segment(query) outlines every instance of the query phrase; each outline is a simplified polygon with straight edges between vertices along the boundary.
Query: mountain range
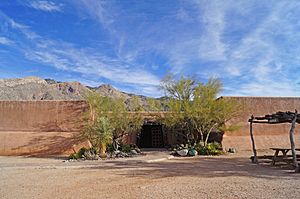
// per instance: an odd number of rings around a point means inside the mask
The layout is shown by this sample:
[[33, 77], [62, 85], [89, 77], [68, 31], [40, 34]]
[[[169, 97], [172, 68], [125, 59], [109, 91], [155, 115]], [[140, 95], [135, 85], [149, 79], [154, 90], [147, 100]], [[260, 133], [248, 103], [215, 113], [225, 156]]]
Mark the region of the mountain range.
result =
[[126, 104], [131, 101], [134, 97], [138, 98], [141, 104], [145, 105], [147, 97], [141, 95], [137, 95], [124, 92], [121, 91], [108, 84], [104, 84], [97, 87], [89, 87], [82, 84], [78, 82], [59, 82], [52, 79], [44, 79], [37, 77], [26, 77], [24, 78], [0, 79], [0, 100], [12, 100], [16, 101], [21, 100], [83, 100], [90, 91], [94, 91], [100, 95], [109, 97], [114, 98], [120, 98], [124, 99]]

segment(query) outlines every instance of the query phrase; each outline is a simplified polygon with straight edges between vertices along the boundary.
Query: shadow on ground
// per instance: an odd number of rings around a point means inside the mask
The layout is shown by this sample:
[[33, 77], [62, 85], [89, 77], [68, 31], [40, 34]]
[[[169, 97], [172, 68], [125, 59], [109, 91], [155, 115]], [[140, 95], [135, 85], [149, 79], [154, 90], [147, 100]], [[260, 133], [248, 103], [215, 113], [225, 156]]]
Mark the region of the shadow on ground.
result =
[[135, 160], [121, 161], [107, 161], [107, 163], [112, 163], [108, 166], [102, 165], [103, 166], [88, 168], [91, 169], [112, 170], [115, 174], [123, 176], [132, 177], [159, 178], [171, 177], [190, 176], [196, 177], [198, 176], [210, 178], [213, 177], [240, 176], [246, 176], [250, 177], [271, 179], [298, 178], [300, 177], [300, 175], [293, 172], [291, 165], [283, 165], [271, 166], [269, 162], [260, 163], [259, 165], [253, 164], [246, 158], [221, 158], [217, 157], [211, 158], [202, 157], [200, 158], [185, 158], [183, 159], [177, 158], [173, 160], [155, 163], [147, 163]]

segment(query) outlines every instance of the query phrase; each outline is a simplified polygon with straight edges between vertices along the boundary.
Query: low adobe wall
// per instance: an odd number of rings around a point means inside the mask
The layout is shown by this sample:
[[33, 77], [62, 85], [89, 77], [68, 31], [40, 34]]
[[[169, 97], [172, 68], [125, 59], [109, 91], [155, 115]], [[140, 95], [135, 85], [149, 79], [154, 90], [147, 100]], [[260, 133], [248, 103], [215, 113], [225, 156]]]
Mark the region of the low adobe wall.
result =
[[73, 131], [78, 131], [82, 124], [83, 113], [87, 110], [87, 106], [85, 101], [0, 101], [0, 131], [44, 131], [48, 132], [53, 131], [64, 131], [68, 132]]
[[[80, 147], [79, 142], [76, 135], [82, 126], [83, 114], [87, 109], [86, 101], [0, 101], [0, 155], [40, 155], [63, 154], [69, 154], [75, 146]], [[235, 100], [242, 105], [242, 109], [238, 117], [228, 123], [240, 124], [241, 128], [234, 132], [226, 132], [223, 137], [223, 144], [226, 148], [233, 147], [239, 150], [251, 150], [251, 144], [249, 134], [249, 127], [248, 120], [251, 115], [258, 116], [262, 116], [280, 111], [293, 111], [296, 109], [300, 110], [300, 98], [282, 98], [260, 97], [231, 97], [230, 99]], [[267, 149], [271, 147], [289, 147], [289, 134], [290, 124], [280, 124], [274, 125], [254, 124], [253, 128], [257, 149]], [[300, 130], [297, 125], [295, 136], [296, 146], [300, 147]], [[131, 142], [136, 139], [130, 136], [127, 141]], [[149, 113], [145, 113], [145, 118], [150, 117]]]
[[79, 132], [82, 126], [84, 113], [87, 109], [86, 101], [0, 101], [0, 155], [49, 155], [66, 153], [67, 155], [71, 152], [73, 147], [80, 143], [75, 135]]
[[[295, 109], [300, 110], [300, 98], [276, 97], [224, 97], [226, 98], [234, 100], [241, 105], [241, 110], [239, 113], [238, 117], [235, 118], [228, 122], [228, 124], [237, 124], [241, 127], [237, 131], [231, 132], [225, 132], [223, 139], [223, 144], [226, 148], [233, 147], [239, 150], [250, 150], [252, 149], [249, 131], [249, 125], [248, 120], [252, 115], [257, 116], [263, 116], [267, 114], [271, 114], [280, 111], [295, 111]], [[290, 124], [253, 124], [253, 132], [255, 140], [256, 147], [259, 149], [267, 149], [271, 147], [290, 147], [289, 136]], [[300, 147], [300, 129], [296, 125], [295, 134], [295, 140], [296, 146]]]

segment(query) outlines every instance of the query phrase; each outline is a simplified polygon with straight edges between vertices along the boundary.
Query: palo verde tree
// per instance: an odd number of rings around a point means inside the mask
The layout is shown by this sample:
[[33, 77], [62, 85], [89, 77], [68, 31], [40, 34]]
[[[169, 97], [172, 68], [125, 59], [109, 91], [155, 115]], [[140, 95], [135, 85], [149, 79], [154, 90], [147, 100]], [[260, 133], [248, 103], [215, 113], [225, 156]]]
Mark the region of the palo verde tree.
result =
[[[124, 103], [124, 99], [120, 98], [120, 99], [113, 100], [111, 103], [111, 107], [112, 109], [110, 113], [108, 113], [108, 116], [112, 122], [112, 123], [114, 127], [113, 135], [113, 139], [114, 143], [118, 143], [118, 140], [132, 133], [137, 133], [140, 131], [144, 121], [142, 115], [143, 108], [140, 104], [139, 99], [135, 97], [129, 102], [131, 103], [127, 105]], [[114, 146], [116, 151], [118, 146]]]
[[[131, 133], [138, 132], [141, 128], [143, 123], [143, 119], [141, 113], [141, 109], [137, 104], [136, 99], [133, 99], [133, 104], [131, 104], [131, 108], [127, 107], [123, 99], [111, 99], [111, 98], [102, 96], [94, 92], [92, 92], [87, 95], [86, 100], [88, 104], [89, 108], [87, 113], [88, 117], [87, 123], [83, 129], [82, 133], [82, 137], [89, 140], [93, 146], [100, 149], [111, 143]], [[103, 148], [102, 151], [106, 151]]]
[[112, 123], [108, 117], [107, 118], [107, 113], [112, 110], [111, 109], [110, 104], [110, 99], [106, 97], [103, 97], [94, 92], [91, 92], [86, 95], [86, 100], [89, 108], [87, 114], [86, 113], [87, 122], [83, 129], [81, 133], [81, 137], [88, 140], [91, 144], [93, 147], [98, 148], [101, 154], [105, 153], [106, 148], [106, 144], [108, 144], [112, 142], [112, 135], [114, 128], [111, 124]]
[[222, 89], [222, 85], [219, 79], [210, 78], [206, 84], [200, 82], [193, 78], [186, 78], [182, 76], [179, 80], [175, 80], [174, 76], [168, 75], [161, 81], [161, 87], [165, 92], [168, 98], [167, 102], [169, 109], [169, 113], [165, 115], [164, 122], [170, 128], [176, 129], [177, 133], [184, 134], [188, 141], [193, 143], [203, 141], [205, 146], [207, 145], [209, 136], [213, 130], [216, 131], [232, 130], [234, 126], [225, 126], [226, 121], [234, 117], [238, 109], [238, 107], [234, 101], [221, 98], [217, 98]]
[[191, 119], [190, 110], [192, 110], [192, 104], [193, 96], [196, 85], [196, 80], [191, 78], [186, 78], [182, 77], [178, 80], [175, 80], [174, 76], [169, 74], [163, 78], [161, 82], [161, 87], [164, 91], [166, 96], [165, 99], [164, 104], [166, 104], [168, 111], [163, 118], [161, 118], [162, 122], [172, 131], [186, 138], [187, 142], [195, 142], [195, 136], [193, 124]]
[[222, 87], [221, 80], [217, 79], [210, 78], [206, 84], [200, 83], [195, 87], [191, 109], [189, 111], [190, 116], [194, 127], [200, 137], [200, 139], [204, 141], [204, 145], [206, 146], [208, 142], [208, 138], [213, 130], [217, 132], [224, 131], [230, 131], [234, 130], [238, 127], [234, 125], [225, 125], [227, 121], [235, 117], [239, 109], [236, 101], [224, 98], [217, 98], [219, 93], [221, 92]]

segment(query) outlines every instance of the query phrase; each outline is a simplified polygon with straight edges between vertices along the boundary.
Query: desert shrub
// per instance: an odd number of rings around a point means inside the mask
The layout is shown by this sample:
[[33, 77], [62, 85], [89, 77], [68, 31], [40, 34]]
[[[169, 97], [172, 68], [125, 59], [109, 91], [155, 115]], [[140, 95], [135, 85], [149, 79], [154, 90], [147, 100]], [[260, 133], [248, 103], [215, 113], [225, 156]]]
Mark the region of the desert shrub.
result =
[[77, 159], [75, 160], [83, 158], [84, 159], [97, 159], [97, 152], [96, 148], [92, 147], [93, 148], [88, 149], [84, 147], [83, 147], [76, 153], [72, 153], [69, 157], [68, 159]]
[[120, 149], [119, 147], [120, 151], [127, 153], [129, 153], [132, 149], [132, 147], [128, 144], [121, 143], [120, 145]]
[[194, 148], [195, 148], [195, 149], [198, 153], [200, 155], [207, 155], [207, 151], [205, 145], [204, 147], [204, 143], [200, 142], [201, 143], [197, 143]]
[[80, 159], [79, 155], [77, 154], [79, 153], [73, 153], [69, 155], [68, 159], [76, 159], [74, 160]]
[[107, 143], [107, 147], [106, 151], [111, 153], [115, 151], [115, 149], [112, 143], [109, 143], [108, 145]]
[[77, 153], [79, 157], [84, 157], [85, 152], [89, 150], [84, 147], [83, 147], [81, 148], [80, 149]]
[[222, 148], [220, 144], [221, 143], [215, 142], [209, 143], [205, 146], [204, 147], [204, 143], [201, 142], [195, 145], [195, 149], [196, 149], [199, 155], [218, 155], [223, 154]]
[[211, 142], [213, 143], [208, 143], [206, 149], [207, 147], [207, 151], [208, 155], [219, 155], [223, 153], [222, 148], [220, 144], [221, 143], [215, 142]]

